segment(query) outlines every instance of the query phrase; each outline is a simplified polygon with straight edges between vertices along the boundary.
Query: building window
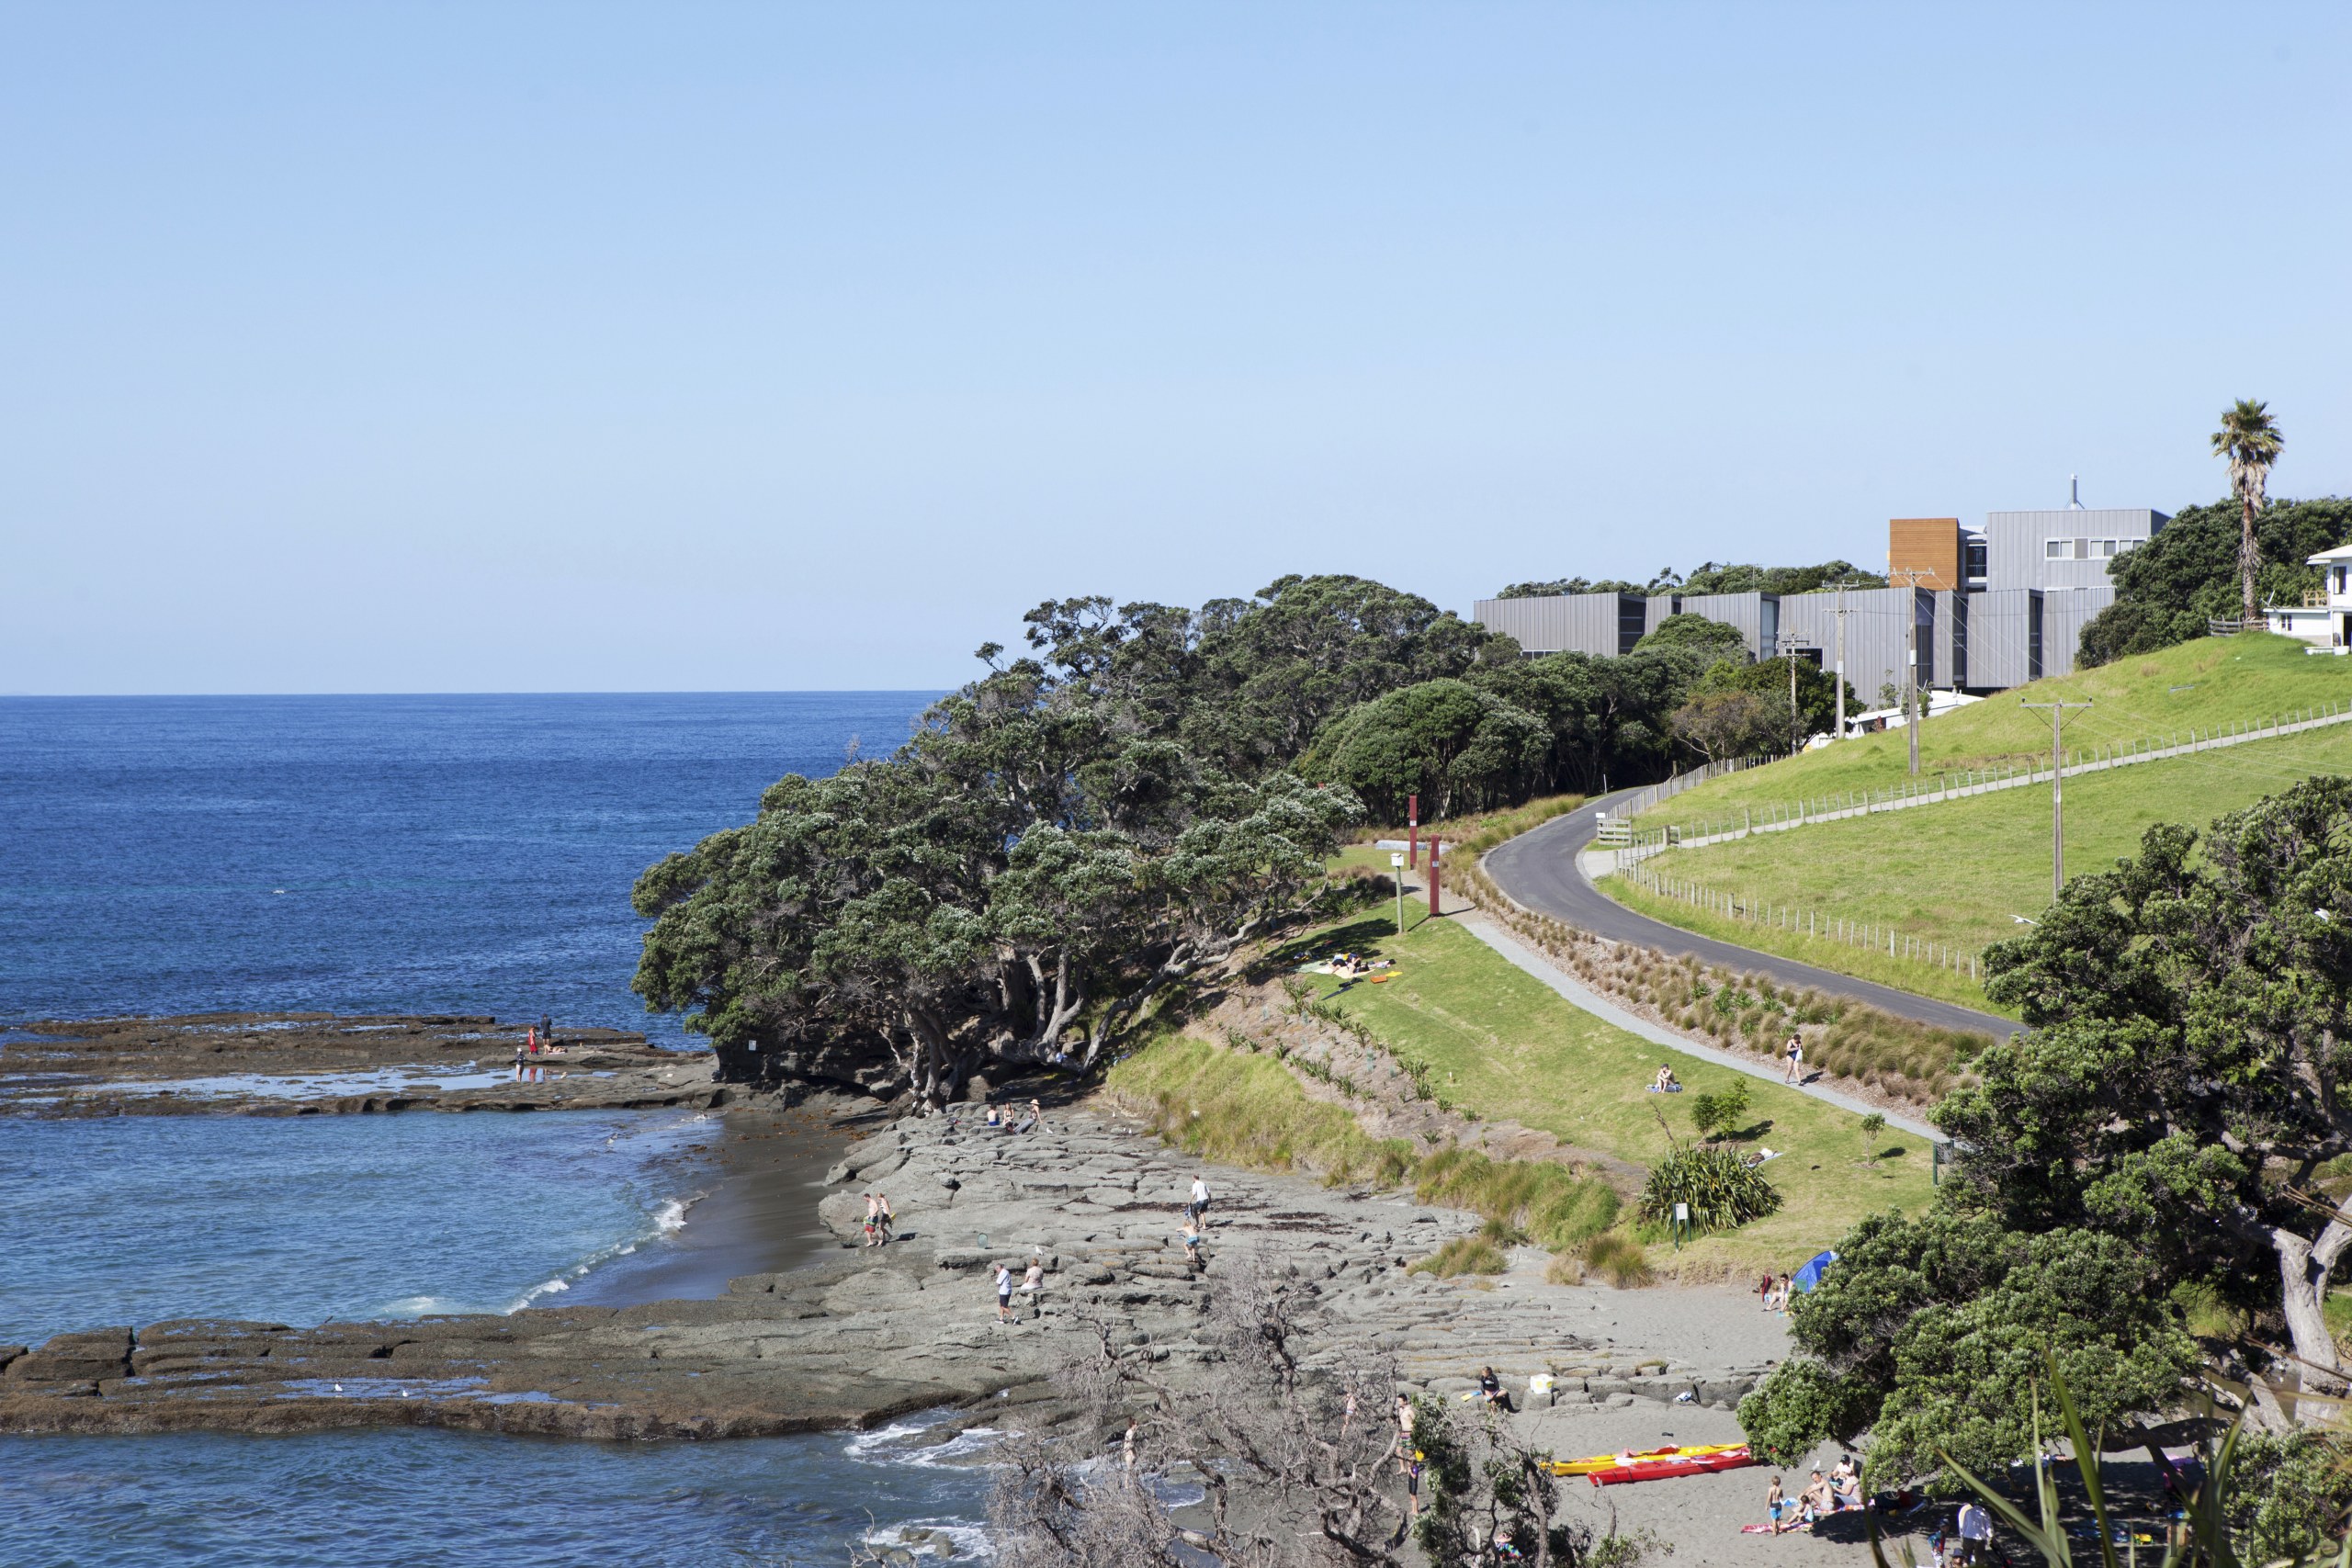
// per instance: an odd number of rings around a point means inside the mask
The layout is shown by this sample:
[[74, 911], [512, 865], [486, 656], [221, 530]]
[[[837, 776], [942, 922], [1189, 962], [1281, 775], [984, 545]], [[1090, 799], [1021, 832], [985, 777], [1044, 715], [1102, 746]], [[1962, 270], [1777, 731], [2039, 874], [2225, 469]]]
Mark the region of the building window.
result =
[[2050, 538], [2045, 540], [2045, 560], [2071, 559], [2074, 556], [2072, 538]]
[[2119, 552], [2119, 541], [2111, 538], [2091, 540], [2093, 558], [2107, 559], [2114, 558]]
[[1987, 572], [1987, 545], [1980, 542], [1971, 542], [1965, 546], [1965, 574], [1972, 579], [1980, 579], [1985, 577]]

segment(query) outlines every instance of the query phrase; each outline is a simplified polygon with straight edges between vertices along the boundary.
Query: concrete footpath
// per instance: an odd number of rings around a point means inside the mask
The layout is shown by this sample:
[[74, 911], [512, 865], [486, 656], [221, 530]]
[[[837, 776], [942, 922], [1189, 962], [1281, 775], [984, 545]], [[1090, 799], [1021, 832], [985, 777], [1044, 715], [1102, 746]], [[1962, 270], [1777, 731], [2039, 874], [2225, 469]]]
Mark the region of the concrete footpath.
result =
[[[1548, 960], [1481, 915], [1461, 916], [1461, 925], [1522, 971], [1538, 979], [1574, 1006], [1657, 1045], [1770, 1082], [1781, 1082], [1781, 1069], [1756, 1056], [1703, 1044], [1666, 1030], [1622, 1008], [1574, 980]], [[1807, 1083], [1794, 1086], [1799, 1091], [1860, 1114], [1881, 1113], [1890, 1125], [1934, 1143], [1945, 1141], [1940, 1131], [1916, 1118], [1898, 1114], [1825, 1085]]]

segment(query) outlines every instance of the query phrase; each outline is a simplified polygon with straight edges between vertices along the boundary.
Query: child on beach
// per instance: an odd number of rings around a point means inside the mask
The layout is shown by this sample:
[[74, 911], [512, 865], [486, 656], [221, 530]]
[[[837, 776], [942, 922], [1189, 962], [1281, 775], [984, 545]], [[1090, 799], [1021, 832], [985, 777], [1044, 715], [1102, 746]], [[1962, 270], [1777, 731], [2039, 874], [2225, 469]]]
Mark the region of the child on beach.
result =
[[1783, 1528], [1782, 1517], [1787, 1506], [1781, 1476], [1777, 1474], [1772, 1477], [1766, 1499], [1772, 1532], [1780, 1533]]

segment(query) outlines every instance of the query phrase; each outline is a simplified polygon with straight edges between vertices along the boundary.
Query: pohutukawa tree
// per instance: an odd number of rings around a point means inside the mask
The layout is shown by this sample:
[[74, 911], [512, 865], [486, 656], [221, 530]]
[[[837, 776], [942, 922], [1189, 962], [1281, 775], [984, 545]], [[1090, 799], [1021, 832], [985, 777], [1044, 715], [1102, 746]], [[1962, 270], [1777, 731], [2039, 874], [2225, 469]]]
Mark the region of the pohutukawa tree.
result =
[[2123, 1238], [2159, 1269], [2159, 1282], [2206, 1281], [2242, 1305], [2282, 1318], [2292, 1349], [2276, 1371], [2341, 1392], [2346, 1375], [2321, 1307], [2352, 1236], [2352, 779], [2317, 778], [2214, 822], [2206, 834], [2159, 825], [2114, 872], [2075, 879], [2032, 932], [1993, 951], [1989, 995], [2020, 1010], [2029, 1032], [1979, 1059], [1980, 1085], [1955, 1092], [1936, 1115], [1962, 1146], [1957, 1193], [2023, 1232], [2075, 1226]]
[[2242, 508], [2242, 529], [2239, 561], [2242, 588], [2242, 622], [2249, 626], [2259, 624], [2260, 613], [2256, 583], [2261, 562], [2256, 534], [2256, 520], [2265, 502], [2267, 474], [2283, 449], [2283, 438], [2263, 401], [2239, 399], [2222, 416], [2221, 428], [2211, 436], [2211, 452], [2228, 459], [2231, 487]]

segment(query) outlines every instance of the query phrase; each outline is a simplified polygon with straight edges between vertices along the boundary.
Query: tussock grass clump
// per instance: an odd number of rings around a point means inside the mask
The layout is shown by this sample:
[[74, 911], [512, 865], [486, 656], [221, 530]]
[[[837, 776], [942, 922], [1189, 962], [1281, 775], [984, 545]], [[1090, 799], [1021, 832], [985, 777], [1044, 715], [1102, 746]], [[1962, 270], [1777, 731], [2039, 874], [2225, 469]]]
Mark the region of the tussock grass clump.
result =
[[1404, 1181], [1417, 1164], [1414, 1147], [1404, 1139], [1372, 1139], [1345, 1109], [1310, 1100], [1286, 1068], [1270, 1057], [1235, 1052], [1195, 1038], [1161, 1039], [1121, 1061], [1107, 1075], [1108, 1090], [1124, 1108], [1150, 1119], [1165, 1141], [1205, 1158], [1255, 1169], [1317, 1172], [1330, 1186], [1361, 1179], [1391, 1186]]
[[1443, 1279], [1464, 1274], [1492, 1275], [1505, 1272], [1508, 1263], [1502, 1249], [1483, 1234], [1450, 1240], [1435, 1253], [1412, 1264], [1407, 1272], [1433, 1274]]
[[1606, 1276], [1619, 1289], [1644, 1287], [1653, 1282], [1655, 1276], [1648, 1262], [1645, 1249], [1638, 1240], [1621, 1232], [1609, 1232], [1592, 1237], [1585, 1246], [1582, 1259], [1583, 1269]]
[[1494, 1160], [1475, 1150], [1447, 1149], [1421, 1159], [1412, 1177], [1417, 1200], [1465, 1209], [1513, 1232], [1555, 1253], [1568, 1251], [1615, 1223], [1620, 1206], [1616, 1193], [1605, 1183], [1555, 1163]]
[[1807, 1066], [1861, 1081], [1918, 1104], [1932, 1105], [1961, 1082], [1970, 1061], [1993, 1043], [1989, 1035], [1917, 1023], [1855, 1001], [1704, 964], [1698, 960], [1607, 943], [1576, 928], [1512, 905], [1484, 874], [1475, 869], [1461, 879], [1476, 892], [1487, 911], [1586, 984], [1654, 1011], [1660, 1020], [1731, 1047], [1773, 1057], [1792, 1030], [1804, 1033]]

